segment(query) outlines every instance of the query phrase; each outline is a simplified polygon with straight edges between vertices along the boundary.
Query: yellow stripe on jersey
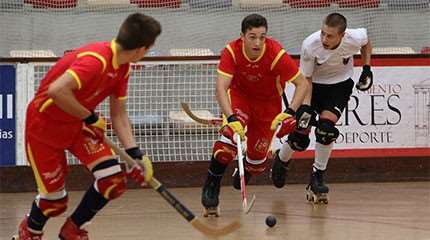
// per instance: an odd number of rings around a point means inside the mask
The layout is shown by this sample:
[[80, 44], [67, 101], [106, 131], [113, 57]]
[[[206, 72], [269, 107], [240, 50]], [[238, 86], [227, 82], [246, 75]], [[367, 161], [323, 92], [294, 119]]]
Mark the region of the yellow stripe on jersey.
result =
[[233, 76], [234, 75], [225, 72], [219, 69], [218, 68], [217, 72], [222, 75], [227, 77], [232, 78]]
[[282, 87], [280, 80], [280, 76], [279, 74], [276, 78], [276, 87], [278, 91], [278, 94], [281, 95], [282, 95], [282, 94], [284, 90]]
[[234, 52], [230, 45], [228, 44], [226, 47], [227, 49], [230, 53], [233, 58], [235, 65], [237, 63], [236, 60]]
[[102, 62], [103, 66], [102, 74], [106, 69], [107, 67], [107, 63], [103, 56], [102, 56], [99, 54], [95, 52], [87, 51], [85, 52], [79, 53], [77, 56], [78, 58], [86, 56], [91, 56], [95, 57]]
[[111, 42], [111, 49], [113, 54], [112, 59], [112, 64], [114, 69], [117, 70], [119, 67], [117, 56], [117, 45], [115, 40], [114, 38]]
[[301, 73], [299, 69], [296, 74], [290, 79], [286, 82], [291, 82], [295, 80]]
[[126, 100], [127, 98], [127, 96], [122, 96], [117, 98], [119, 99], [117, 100]]
[[76, 72], [70, 69], [67, 69], [66, 72], [72, 75], [72, 76], [75, 80], [76, 81], [78, 86], [78, 90], [81, 89], [82, 86], [81, 81], [79, 77]]
[[52, 98], [50, 98], [46, 100], [42, 105], [39, 110], [39, 112], [43, 112], [47, 107], [51, 105], [54, 101]]
[[264, 42], [262, 51], [260, 55], [259, 57], [258, 55], [258, 58], [254, 60], [251, 60], [246, 54], [244, 44], [242, 44], [242, 52], [247, 61], [252, 63], [257, 62], [263, 57], [266, 50], [266, 45]]
[[[276, 78], [276, 87], [278, 91], [279, 95], [283, 95], [282, 94], [284, 90], [282, 87], [280, 80], [280, 76], [279, 74]], [[296, 71], [298, 72], [290, 79], [286, 81], [289, 83], [295, 80], [300, 74], [300, 70]]]
[[41, 177], [35, 163], [32, 151], [30, 145], [31, 144], [27, 144], [27, 150], [28, 158], [30, 162], [31, 168], [32, 166], [33, 171], [36, 181], [36, 183], [40, 193], [45, 194], [47, 194], [48, 193], [45, 186], [42, 181]]
[[278, 53], [274, 60], [273, 61], [271, 65], [271, 70], [273, 70], [278, 62], [285, 52], [284, 48], [283, 50], [282, 48]]
[[128, 78], [132, 70], [130, 65], [129, 68], [125, 76], [124, 77], [124, 78]]

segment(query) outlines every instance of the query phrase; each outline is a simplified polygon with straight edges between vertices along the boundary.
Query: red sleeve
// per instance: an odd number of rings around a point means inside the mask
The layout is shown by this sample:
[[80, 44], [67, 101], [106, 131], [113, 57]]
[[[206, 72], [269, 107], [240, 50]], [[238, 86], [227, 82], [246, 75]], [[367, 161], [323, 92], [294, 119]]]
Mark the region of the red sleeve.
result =
[[235, 73], [235, 67], [236, 63], [235, 62], [235, 58], [234, 53], [232, 49], [228, 47], [225, 47], [221, 55], [220, 62], [218, 68], [218, 73], [225, 76], [232, 77]]
[[101, 76], [103, 69], [103, 63], [98, 59], [92, 56], [82, 56], [84, 57], [77, 58], [73, 64], [68, 68], [66, 72], [70, 73], [75, 79], [77, 81], [78, 85], [78, 89], [80, 89], [84, 86], [88, 84], [88, 82], [100, 76]]
[[293, 81], [299, 74], [299, 69], [297, 65], [291, 57], [285, 52], [280, 59], [273, 70], [277, 73], [275, 74], [282, 76], [280, 77], [281, 81], [287, 82], [288, 81]]
[[118, 99], [125, 99], [127, 98], [127, 94], [129, 77], [131, 73], [131, 68], [129, 67], [124, 71], [125, 73], [120, 75], [122, 76], [119, 80], [118, 87], [116, 88], [114, 93], [115, 95]]

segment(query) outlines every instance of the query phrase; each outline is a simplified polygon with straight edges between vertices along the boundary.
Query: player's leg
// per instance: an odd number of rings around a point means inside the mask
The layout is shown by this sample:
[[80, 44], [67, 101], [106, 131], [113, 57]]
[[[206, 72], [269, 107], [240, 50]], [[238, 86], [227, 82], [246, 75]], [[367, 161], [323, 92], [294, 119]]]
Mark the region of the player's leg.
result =
[[326, 94], [315, 98], [315, 101], [318, 101], [320, 105], [320, 114], [315, 131], [316, 140], [315, 151], [315, 158], [309, 184], [307, 187], [307, 199], [317, 203], [328, 203], [328, 196], [329, 188], [325, 185], [324, 177], [327, 166], [333, 147], [335, 141], [339, 134], [339, 132], [335, 125], [341, 115], [349, 100], [354, 85], [352, 80], [349, 79], [345, 81], [337, 84], [316, 87], [319, 91]]
[[229, 163], [235, 158], [237, 153], [236, 146], [232, 144], [227, 142], [225, 137], [221, 137], [221, 139], [215, 142], [213, 147], [213, 151], [209, 166], [208, 171], [207, 177], [204, 183], [202, 190], [201, 202], [206, 210], [204, 214], [205, 216], [212, 215], [219, 216], [218, 204], [219, 206], [219, 197], [221, 182], [224, 173]]
[[[205, 209], [204, 212], [204, 216], [212, 215], [219, 216], [219, 196], [221, 184], [221, 180], [228, 165], [233, 161], [237, 154], [237, 149], [236, 144], [229, 139], [221, 135], [219, 139], [214, 144], [211, 158], [206, 179], [203, 186], [202, 191], [201, 202]], [[241, 95], [230, 92], [230, 102], [234, 113], [238, 115], [241, 122], [244, 127], [247, 125], [249, 108], [248, 104]], [[223, 116], [224, 122], [226, 122], [226, 116]]]
[[93, 173], [95, 179], [94, 183], [87, 190], [75, 210], [62, 226], [59, 235], [59, 239], [88, 239], [88, 233], [85, 229], [85, 226], [90, 223], [91, 219], [111, 200], [119, 197], [126, 191], [126, 177], [119, 163], [114, 154], [107, 144], [101, 143], [81, 134], [69, 150]]
[[296, 117], [299, 122], [302, 116], [312, 116], [307, 126], [296, 127], [294, 131], [288, 135], [288, 139], [286, 143], [282, 145], [281, 149], [275, 152], [271, 172], [271, 178], [274, 185], [278, 188], [282, 188], [285, 184], [285, 182], [289, 168], [290, 160], [294, 151], [302, 151], [306, 150], [310, 142], [309, 135], [311, 128], [310, 124], [315, 121], [315, 113], [313, 108], [307, 105], [303, 105], [297, 110]]
[[335, 128], [335, 123], [337, 120], [337, 116], [331, 112], [324, 110], [320, 115], [318, 123], [315, 130], [316, 139], [315, 150], [315, 158], [310, 178], [309, 184], [306, 189], [307, 191], [307, 199], [315, 203], [328, 203], [328, 195], [329, 189], [324, 180], [324, 176], [328, 161], [335, 141], [340, 132]]
[[[250, 119], [247, 126], [247, 144], [246, 153], [244, 156], [244, 166], [245, 182], [247, 185], [252, 176], [258, 175], [262, 173], [266, 170], [268, 161], [267, 160], [268, 154], [271, 144], [272, 139], [274, 132], [270, 130], [271, 121], [258, 121], [254, 119]], [[240, 178], [239, 171], [236, 171], [233, 177], [233, 185], [236, 189], [240, 189]]]
[[35, 178], [38, 190], [38, 194], [32, 204], [29, 214], [24, 217], [19, 226], [18, 233], [19, 234], [12, 239], [28, 240], [29, 239], [42, 239], [43, 229], [46, 223], [50, 217], [55, 217], [65, 212], [67, 207], [68, 197], [64, 187], [65, 172], [67, 171], [67, 165], [64, 150], [53, 148], [52, 146], [44, 144], [27, 134], [25, 143], [26, 147], [27, 158], [32, 168]]

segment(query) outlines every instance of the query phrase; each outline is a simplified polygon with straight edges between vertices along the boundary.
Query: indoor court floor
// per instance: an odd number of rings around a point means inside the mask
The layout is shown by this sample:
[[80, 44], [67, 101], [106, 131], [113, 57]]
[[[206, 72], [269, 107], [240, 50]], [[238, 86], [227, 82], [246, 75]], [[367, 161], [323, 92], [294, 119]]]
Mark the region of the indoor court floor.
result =
[[[201, 217], [200, 188], [173, 188], [169, 190], [204, 222], [211, 226], [224, 226], [238, 217], [241, 222], [241, 229], [217, 239], [271, 239], [314, 240], [430, 240], [430, 182], [402, 182], [398, 183], [354, 183], [330, 184], [330, 199], [328, 205], [314, 205], [306, 202], [304, 191], [305, 185], [301, 184], [288, 185], [281, 190], [271, 186], [251, 186], [247, 188], [249, 198], [255, 193], [256, 201], [250, 213], [246, 215], [241, 214], [241, 201], [240, 192], [229, 186], [223, 186], [221, 196], [221, 217], [208, 219]], [[116, 240], [161, 239], [188, 240], [211, 239], [197, 231], [154, 191], [150, 189], [133, 189], [125, 193], [122, 198], [115, 200], [103, 209], [88, 228], [91, 240]], [[0, 197], [0, 240], [7, 240], [13, 235], [19, 222], [28, 211], [35, 193], [2, 193]], [[46, 226], [44, 240], [57, 239], [56, 235], [66, 215], [49, 220]], [[84, 192], [70, 192], [70, 206], [66, 214], [71, 213]], [[265, 218], [269, 215], [276, 215], [277, 223], [272, 229], [265, 225]]]

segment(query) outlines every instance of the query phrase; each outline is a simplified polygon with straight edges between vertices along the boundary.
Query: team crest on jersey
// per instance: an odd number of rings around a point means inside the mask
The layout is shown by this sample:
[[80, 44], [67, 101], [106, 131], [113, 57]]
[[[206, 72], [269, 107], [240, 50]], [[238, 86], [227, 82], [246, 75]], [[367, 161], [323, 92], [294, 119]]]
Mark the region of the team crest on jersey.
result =
[[270, 143], [268, 139], [262, 138], [264, 139], [259, 139], [255, 145], [255, 147], [254, 147], [257, 152], [265, 153], [269, 147]]
[[346, 58], [343, 58], [343, 64], [346, 65], [348, 64], [350, 57]]
[[87, 137], [85, 140], [84, 146], [86, 150], [89, 155], [95, 154], [103, 150], [104, 149], [104, 145], [99, 142], [99, 140], [94, 139], [90, 137]]

